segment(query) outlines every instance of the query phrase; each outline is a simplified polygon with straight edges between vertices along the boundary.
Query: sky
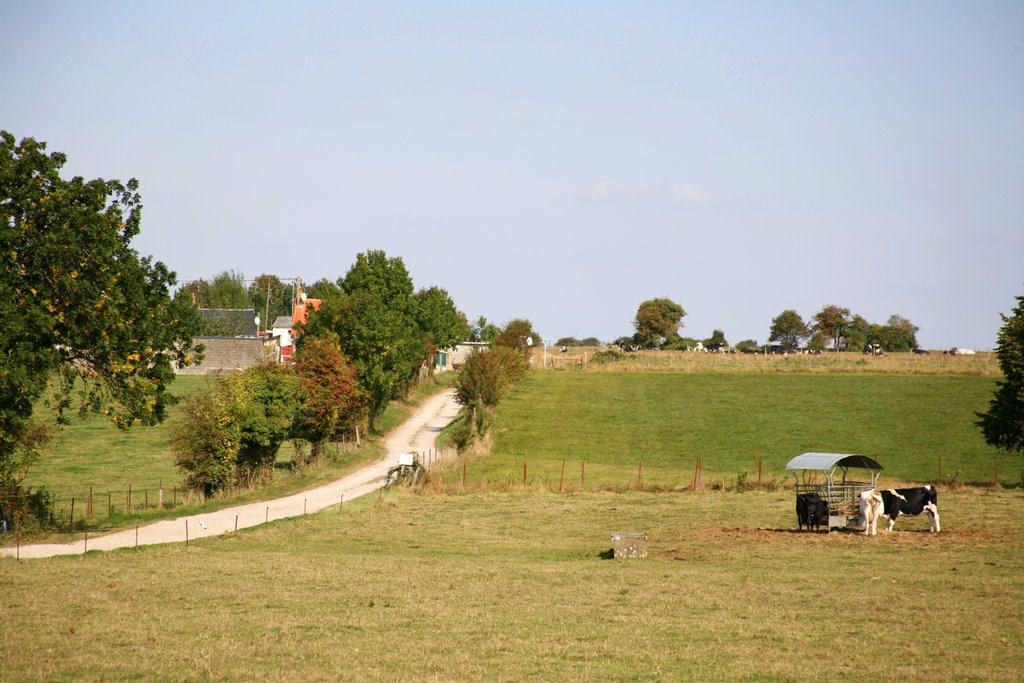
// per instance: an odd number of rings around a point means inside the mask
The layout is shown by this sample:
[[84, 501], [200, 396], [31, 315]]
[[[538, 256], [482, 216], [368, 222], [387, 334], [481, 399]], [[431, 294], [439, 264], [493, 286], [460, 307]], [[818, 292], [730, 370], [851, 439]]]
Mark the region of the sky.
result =
[[730, 342], [768, 339], [772, 318], [791, 308], [807, 320], [826, 305], [839, 305], [877, 324], [899, 314], [916, 324], [921, 347], [992, 349], [1002, 321], [1024, 289], [1024, 2], [1010, 1], [720, 2], [74, 2], [0, 0], [0, 128], [68, 154], [65, 175], [139, 180], [144, 207], [136, 251], [165, 262], [183, 282], [231, 271], [313, 280], [342, 278], [360, 252], [378, 249], [403, 260], [417, 288], [442, 286], [471, 320], [528, 318], [544, 339], [628, 336], [640, 302], [668, 297], [686, 309], [681, 334], [700, 339], [721, 328]]

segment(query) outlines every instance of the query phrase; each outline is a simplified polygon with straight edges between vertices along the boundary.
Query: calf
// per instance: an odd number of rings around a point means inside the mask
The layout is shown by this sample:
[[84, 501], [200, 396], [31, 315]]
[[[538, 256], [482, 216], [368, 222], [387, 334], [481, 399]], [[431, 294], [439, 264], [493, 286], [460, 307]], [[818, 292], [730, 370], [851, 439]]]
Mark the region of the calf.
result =
[[827, 502], [816, 493], [805, 493], [796, 495], [796, 509], [798, 521], [798, 529], [801, 530], [805, 524], [810, 531], [813, 524], [815, 530], [820, 529], [820, 524], [823, 520], [827, 523], [829, 511]]
[[937, 507], [937, 490], [928, 484], [922, 487], [882, 490], [881, 495], [884, 507], [883, 514], [889, 519], [887, 531], [891, 531], [897, 518], [901, 515], [916, 516], [926, 511], [930, 517], [931, 532], [940, 532], [940, 522]]
[[860, 495], [859, 504], [860, 514], [864, 521], [865, 526], [864, 535], [877, 535], [877, 521], [879, 516], [883, 513], [884, 505], [882, 496], [874, 489], [864, 490]]

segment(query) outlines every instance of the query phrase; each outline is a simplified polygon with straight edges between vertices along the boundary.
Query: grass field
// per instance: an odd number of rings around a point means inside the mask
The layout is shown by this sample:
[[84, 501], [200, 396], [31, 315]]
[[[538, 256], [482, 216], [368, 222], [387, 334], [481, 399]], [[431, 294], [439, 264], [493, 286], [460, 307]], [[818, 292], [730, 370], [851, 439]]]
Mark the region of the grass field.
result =
[[[30, 471], [26, 483], [31, 486], [44, 486], [55, 496], [58, 516], [68, 519], [72, 498], [76, 504], [74, 529], [104, 529], [281, 495], [336, 479], [382, 454], [379, 440], [372, 435], [358, 451], [337, 443], [330, 448], [339, 456], [337, 460], [296, 474], [289, 469], [293, 448], [290, 443], [283, 444], [277, 459], [274, 483], [257, 489], [235, 491], [208, 501], [190, 501], [185, 508], [184, 476], [174, 465], [174, 453], [167, 444], [170, 430], [179, 418], [181, 406], [171, 407], [166, 422], [153, 427], [135, 427], [127, 431], [119, 430], [107, 419], [97, 414], [75, 419], [70, 426], [63, 428]], [[424, 383], [414, 390], [407, 401], [394, 401], [380, 418], [379, 430], [384, 433], [401, 423], [420, 400], [444, 387], [449, 377]], [[172, 391], [182, 397], [212, 389], [214, 377], [180, 376], [173, 382]], [[90, 487], [93, 495], [93, 515], [84, 519]], [[127, 513], [129, 486], [132, 500], [132, 514]], [[41, 405], [39, 416], [46, 418], [51, 414]], [[157, 508], [162, 485], [164, 508]], [[0, 543], [12, 544], [11, 538], [0, 538]], [[108, 501], [113, 514], [108, 516]]]
[[[0, 679], [13, 681], [146, 680], [218, 681], [451, 680], [800, 680], [1018, 680], [1024, 667], [1024, 533], [1019, 524], [1024, 505], [1020, 489], [989, 486], [995, 453], [984, 446], [972, 422], [991, 394], [993, 377], [985, 372], [791, 372], [775, 372], [607, 371], [531, 373], [498, 410], [493, 454], [467, 459], [468, 483], [462, 487], [462, 461], [431, 473], [426, 487], [367, 497], [321, 513], [189, 544], [35, 561], [0, 560]], [[798, 533], [785, 461], [804, 450], [878, 452], [886, 482], [934, 480], [939, 451], [949, 473], [960, 467], [973, 486], [939, 493], [943, 533], [931, 535], [925, 518], [900, 519], [893, 534], [867, 538], [849, 531]], [[613, 531], [646, 531], [651, 556], [640, 560], [608, 560]], [[739, 481], [753, 478], [758, 457], [777, 486], [744, 491]], [[688, 491], [697, 454], [703, 458], [706, 488]], [[570, 461], [563, 493], [556, 493], [562, 459]], [[1020, 464], [1000, 460], [1007, 486]], [[586, 492], [578, 489], [582, 462], [586, 462]], [[528, 482], [522, 485], [522, 462], [529, 463]]]
[[[1024, 534], [1019, 523], [1024, 507], [1020, 493], [972, 489], [940, 496], [943, 532], [930, 535], [923, 517], [900, 521], [894, 534], [868, 538], [849, 532], [795, 533], [791, 496], [784, 492], [554, 493], [532, 490], [445, 496], [392, 492], [379, 504], [369, 502], [198, 543], [42, 561], [0, 561], [0, 670], [5, 681], [154, 680], [206, 681], [465, 680], [821, 680], [824, 676], [854, 680], [1018, 680], [1024, 667]], [[607, 560], [611, 531], [647, 531], [651, 556], [640, 560]]]
[[[755, 481], [760, 458], [764, 482], [775, 479], [791, 485], [793, 477], [783, 469], [791, 457], [806, 451], [875, 454], [884, 467], [882, 483], [933, 482], [938, 478], [938, 458], [942, 456], [943, 480], [961, 470], [960, 482], [991, 484], [998, 468], [1000, 479], [1005, 485], [1020, 485], [1020, 463], [987, 446], [974, 424], [975, 412], [986, 409], [995, 381], [988, 376], [933, 374], [845, 374], [630, 372], [534, 372], [498, 407], [492, 453], [467, 464], [467, 482], [521, 483], [526, 462], [528, 483], [556, 488], [562, 480], [562, 460], [566, 462], [565, 486], [579, 488], [582, 473], [586, 487], [631, 485], [638, 482], [672, 488], [692, 484], [697, 456], [701, 457], [704, 480], [724, 485]], [[449, 483], [462, 477], [462, 471], [448, 473]]]

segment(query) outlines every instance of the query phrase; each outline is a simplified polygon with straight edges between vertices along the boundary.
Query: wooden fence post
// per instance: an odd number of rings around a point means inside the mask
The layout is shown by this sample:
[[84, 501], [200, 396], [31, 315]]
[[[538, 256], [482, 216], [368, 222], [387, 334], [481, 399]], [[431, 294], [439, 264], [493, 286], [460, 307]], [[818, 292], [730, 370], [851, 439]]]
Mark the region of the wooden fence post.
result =
[[75, 497], [71, 497], [71, 502], [69, 522], [69, 529], [73, 527], [74, 517]]
[[139, 526], [140, 525], [136, 524], [135, 531], [135, 548], [137, 551], [138, 547], [138, 540]]
[[188, 523], [188, 519], [185, 519], [185, 533], [186, 549], [188, 546], [189, 542]]
[[133, 484], [129, 483], [127, 498], [127, 513], [131, 515], [132, 509], [132, 485]]
[[89, 495], [87, 507], [87, 516], [92, 518], [93, 514], [93, 486], [89, 486]]
[[462, 480], [462, 487], [464, 488], [466, 484], [467, 463], [464, 461], [463, 465]]
[[560, 481], [559, 488], [559, 493], [562, 493], [563, 489], [565, 469], [565, 460], [563, 457], [562, 461]]
[[88, 538], [88, 532], [87, 529], [84, 533], [83, 559], [84, 558], [87, 552]]
[[527, 464], [528, 463], [524, 462], [523, 467], [523, 485], [525, 486], [527, 483]]
[[112, 494], [108, 493], [108, 517], [112, 516]]
[[762, 459], [758, 457], [758, 478], [757, 482], [759, 488], [762, 483]]

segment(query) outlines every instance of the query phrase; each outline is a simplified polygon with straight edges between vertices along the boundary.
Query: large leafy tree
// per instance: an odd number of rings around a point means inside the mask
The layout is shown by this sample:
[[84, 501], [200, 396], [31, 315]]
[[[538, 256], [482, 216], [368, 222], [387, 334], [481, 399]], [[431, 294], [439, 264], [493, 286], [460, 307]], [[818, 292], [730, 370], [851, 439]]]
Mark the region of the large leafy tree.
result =
[[1010, 316], [1002, 315], [1003, 325], [998, 336], [997, 351], [999, 363], [1004, 378], [997, 381], [995, 391], [987, 412], [978, 414], [979, 418], [976, 424], [981, 428], [986, 443], [1005, 451], [1018, 454], [1024, 452], [1024, 296], [1018, 296], [1017, 305]]
[[19, 143], [5, 130], [0, 133], [0, 316], [6, 328], [0, 338], [0, 471], [34, 433], [30, 424], [34, 406], [53, 380], [58, 421], [65, 422], [72, 407], [103, 412], [120, 428], [162, 421], [173, 399], [168, 391], [176, 364], [188, 364], [195, 359], [192, 339], [201, 322], [189, 296], [169, 297], [176, 276], [162, 263], [140, 256], [130, 245], [140, 230], [141, 204], [137, 181], [65, 179], [59, 174], [67, 159], [63, 153], [47, 153], [45, 144], [28, 137]]
[[384, 251], [375, 250], [360, 254], [344, 278], [338, 280], [338, 289], [333, 292], [325, 288], [327, 295], [318, 311], [310, 316], [305, 332], [308, 337], [329, 337], [338, 341], [343, 352], [356, 366], [361, 384], [369, 396], [371, 426], [390, 400], [404, 394], [412, 384], [427, 355], [427, 346], [418, 320], [412, 280], [401, 258], [389, 258]]
[[414, 296], [414, 313], [418, 324], [428, 346], [433, 349], [451, 348], [469, 338], [469, 329], [465, 315], [459, 312], [447, 291], [439, 287], [430, 287], [416, 292]]
[[299, 402], [293, 435], [308, 440], [312, 446], [311, 456], [315, 459], [319, 457], [324, 444], [338, 432], [351, 430], [362, 424], [367, 415], [367, 403], [365, 393], [358, 385], [356, 366], [344, 356], [336, 344], [325, 338], [305, 340], [295, 357], [294, 369], [299, 379], [298, 394]]
[[848, 333], [848, 329], [852, 321], [850, 310], [836, 305], [827, 305], [814, 315], [810, 327], [811, 331], [831, 340], [833, 350], [838, 351], [843, 341]]
[[679, 337], [678, 330], [683, 326], [682, 319], [687, 314], [681, 305], [667, 298], [656, 298], [642, 302], [638, 308], [634, 322], [635, 333], [634, 341], [642, 347], [654, 347], [672, 343]]
[[794, 309], [787, 309], [774, 318], [771, 323], [769, 341], [777, 343], [788, 351], [797, 350], [802, 340], [808, 336], [807, 326], [800, 315]]

